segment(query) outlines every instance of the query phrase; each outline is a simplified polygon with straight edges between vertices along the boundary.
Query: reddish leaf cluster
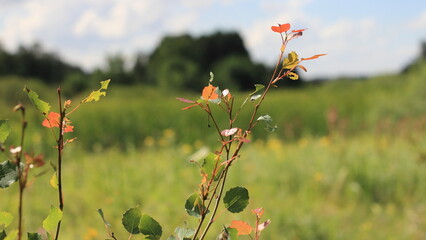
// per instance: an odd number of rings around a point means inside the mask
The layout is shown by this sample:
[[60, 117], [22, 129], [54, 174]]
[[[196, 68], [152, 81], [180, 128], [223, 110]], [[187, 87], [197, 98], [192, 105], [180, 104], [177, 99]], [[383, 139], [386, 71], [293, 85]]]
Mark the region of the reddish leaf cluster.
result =
[[[48, 128], [52, 128], [55, 127], [59, 128], [60, 124], [60, 119], [61, 117], [59, 113], [54, 112], [50, 112], [46, 118], [42, 123], [43, 126]], [[74, 126], [69, 125], [71, 122], [66, 118], [64, 118], [63, 129], [63, 131], [64, 133], [69, 132], [73, 132], [73, 130]]]

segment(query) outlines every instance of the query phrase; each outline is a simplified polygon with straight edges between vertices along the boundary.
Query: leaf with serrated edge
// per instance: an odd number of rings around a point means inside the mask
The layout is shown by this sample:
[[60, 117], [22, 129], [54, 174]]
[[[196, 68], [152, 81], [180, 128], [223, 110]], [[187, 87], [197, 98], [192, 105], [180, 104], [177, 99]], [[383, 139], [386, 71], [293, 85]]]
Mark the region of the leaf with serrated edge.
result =
[[0, 213], [0, 225], [4, 225], [4, 227], [8, 227], [12, 221], [13, 219], [13, 215], [8, 212], [3, 212], [5, 211], [1, 212]]
[[25, 86], [24, 91], [26, 91], [30, 99], [30, 100], [36, 108], [38, 110], [42, 113], [46, 115], [50, 110], [51, 107], [50, 107], [49, 103], [46, 102], [40, 99], [38, 94], [35, 92], [26, 87]]
[[51, 206], [49, 213], [49, 214], [43, 222], [43, 228], [47, 231], [54, 231], [56, 228], [59, 221], [61, 221], [63, 215], [62, 211], [58, 208], [54, 206]]
[[10, 126], [8, 120], [0, 120], [0, 143], [4, 143], [9, 135], [10, 131]]
[[101, 96], [106, 96], [106, 91], [102, 91], [102, 90], [106, 90], [110, 81], [111, 80], [107, 80], [105, 81], [101, 81], [101, 87], [100, 89], [96, 91], [92, 91], [90, 95], [82, 101], [82, 103], [94, 101], [99, 101]]

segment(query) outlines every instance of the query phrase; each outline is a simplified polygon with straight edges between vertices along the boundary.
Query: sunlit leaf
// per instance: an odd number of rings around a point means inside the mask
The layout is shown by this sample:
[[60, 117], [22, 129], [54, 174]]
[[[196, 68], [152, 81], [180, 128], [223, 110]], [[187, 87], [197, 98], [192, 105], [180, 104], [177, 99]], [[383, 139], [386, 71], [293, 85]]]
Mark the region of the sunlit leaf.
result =
[[5, 240], [16, 240], [18, 235], [18, 230], [14, 230], [10, 231], [8, 235], [3, 239]]
[[100, 89], [96, 91], [92, 91], [90, 95], [84, 99], [83, 98], [82, 103], [94, 101], [99, 101], [101, 96], [106, 96], [106, 91], [102, 91], [105, 90], [107, 90], [110, 80], [105, 80], [107, 81], [100, 81], [101, 87]]
[[43, 228], [47, 231], [53, 231], [56, 229], [57, 225], [62, 218], [63, 214], [61, 210], [57, 207], [53, 206], [51, 206], [49, 213], [47, 217], [43, 222]]
[[150, 216], [146, 214], [143, 214], [140, 220], [139, 229], [142, 234], [145, 235], [144, 239], [154, 240], [158, 240], [161, 238], [162, 232], [162, 228], [160, 224], [154, 219]]
[[318, 58], [322, 56], [328, 55], [326, 54], [318, 54], [311, 57], [307, 58], [301, 58], [302, 61], [306, 60], [310, 60]]
[[8, 136], [9, 136], [10, 130], [10, 126], [8, 120], [0, 120], [0, 143], [4, 143]]
[[296, 67], [298, 65], [299, 61], [298, 56], [296, 52], [293, 51], [289, 53], [287, 58], [284, 59], [283, 64], [283, 69], [292, 69]]
[[[218, 161], [220, 156], [216, 154], [212, 153], [209, 153], [204, 159], [203, 161], [201, 170], [203, 175], [207, 175], [208, 180], [210, 180], [213, 176], [214, 173], [214, 180], [216, 181], [219, 179], [220, 175], [224, 168], [224, 165], [220, 166], [220, 164]], [[215, 170], [216, 168], [216, 172], [214, 172]]]
[[252, 230], [252, 226], [251, 226], [247, 223], [243, 221], [239, 221], [235, 220], [233, 221], [232, 221], [230, 226], [229, 227], [229, 228], [233, 228], [237, 230], [238, 231], [238, 235], [248, 235], [250, 234]]
[[209, 85], [205, 87], [204, 88], [202, 92], [202, 99], [205, 100], [215, 100], [219, 98], [219, 96], [217, 92], [217, 87], [214, 87], [213, 85]]
[[272, 117], [269, 115], [264, 115], [259, 117], [258, 116], [257, 121], [259, 121], [272, 122]]
[[293, 72], [289, 72], [287, 75], [287, 77], [291, 79], [292, 80], [298, 80], [299, 79], [299, 75], [297, 73]]
[[39, 100], [39, 95], [35, 92], [26, 87], [25, 86], [24, 91], [26, 91], [30, 99], [30, 100], [36, 108], [38, 110], [42, 113], [46, 115], [50, 110], [50, 105], [46, 102], [40, 99]]
[[249, 194], [247, 189], [243, 187], [239, 186], [240, 187], [235, 187], [226, 192], [226, 193], [223, 199], [224, 204], [228, 211], [233, 212], [231, 213], [236, 213], [240, 212], [245, 209], [249, 202]]
[[52, 176], [50, 180], [50, 184], [54, 189], [58, 189], [58, 180], [56, 172], [52, 175]]
[[[54, 112], [50, 112], [47, 117], [46, 117], [42, 123], [42, 126], [49, 128], [58, 127], [59, 129], [60, 123], [60, 119], [61, 117], [59, 113]], [[66, 118], [64, 118], [63, 132], [65, 133], [68, 132], [73, 132], [73, 130], [74, 126], [70, 126], [70, 121]]]
[[122, 223], [125, 228], [129, 233], [134, 234], [138, 234], [140, 233], [139, 226], [141, 219], [142, 214], [140, 209], [139, 207], [135, 207], [129, 209], [123, 214]]
[[12, 221], [13, 219], [13, 215], [8, 212], [3, 212], [5, 211], [1, 212], [0, 213], [0, 225], [4, 225], [4, 227], [8, 227]]
[[15, 165], [9, 161], [6, 161], [0, 164], [0, 188], [6, 188], [18, 180], [18, 173], [16, 165]]
[[271, 26], [271, 30], [278, 33], [282, 33], [288, 31], [290, 28], [290, 24], [288, 23], [284, 24], [278, 24], [278, 26]]
[[236, 229], [227, 227], [229, 228], [224, 227], [221, 234], [218, 235], [217, 240], [238, 240], [238, 231]]
[[257, 208], [250, 211], [258, 217], [256, 218], [260, 218], [264, 213], [264, 209], [262, 208]]

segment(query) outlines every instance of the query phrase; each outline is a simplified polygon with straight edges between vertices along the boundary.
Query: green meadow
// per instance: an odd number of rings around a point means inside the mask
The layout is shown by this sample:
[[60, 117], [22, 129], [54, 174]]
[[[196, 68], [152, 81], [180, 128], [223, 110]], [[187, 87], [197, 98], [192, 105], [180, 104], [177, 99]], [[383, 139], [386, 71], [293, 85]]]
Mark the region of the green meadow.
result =
[[[406, 73], [385, 75], [356, 80], [342, 79], [296, 89], [287, 89], [283, 86], [273, 90], [260, 109], [260, 114], [269, 114], [277, 125], [277, 132], [267, 133], [260, 122], [252, 134], [250, 143], [245, 145], [229, 176], [228, 187], [244, 186], [250, 191], [250, 205], [242, 214], [232, 215], [222, 211], [207, 239], [215, 239], [223, 225], [229, 225], [232, 220], [256, 221], [248, 209], [265, 208], [264, 216], [273, 222], [263, 233], [263, 239], [295, 240], [326, 239], [426, 239], [426, 233], [426, 74], [425, 62], [420, 62]], [[185, 199], [197, 188], [200, 178], [199, 169], [188, 161], [208, 151], [214, 151], [219, 144], [213, 128], [209, 128], [209, 121], [201, 109], [180, 110], [188, 104], [177, 101], [176, 96], [196, 100], [201, 94], [158, 89], [142, 86], [126, 87], [114, 85], [113, 78], [106, 97], [98, 102], [85, 105], [70, 117], [76, 130], [69, 137], [78, 136], [77, 140], [66, 147], [64, 154], [64, 184], [65, 206], [60, 239], [104, 239], [108, 237], [97, 209], [102, 208], [117, 237], [124, 240], [128, 236], [121, 224], [122, 213], [136, 204], [162, 224], [164, 240], [186, 221], [195, 226], [195, 220], [188, 216], [184, 208]], [[56, 86], [47, 86], [32, 79], [6, 77], [0, 80], [0, 119], [10, 119], [13, 132], [6, 144], [18, 145], [20, 116], [10, 110], [20, 101], [27, 107], [29, 122], [26, 150], [36, 154], [43, 153], [48, 161], [55, 159], [54, 141], [48, 129], [41, 127], [42, 118], [29, 103], [22, 89], [24, 85], [38, 92], [41, 98], [54, 104]], [[53, 171], [47, 167], [43, 170], [37, 169], [33, 173], [47, 172], [38, 177], [33, 176], [24, 197], [25, 231], [38, 231], [51, 206], [57, 204], [57, 192], [48, 184]], [[8, 211], [17, 216], [18, 188], [17, 184], [10, 188], [0, 190], [0, 211]], [[249, 103], [243, 109], [241, 123], [248, 118], [252, 107]], [[239, 92], [234, 93], [240, 104], [248, 93]], [[75, 103], [85, 97], [87, 93], [72, 98]], [[221, 115], [221, 109], [215, 108], [214, 112]], [[4, 153], [0, 160], [7, 159]]]

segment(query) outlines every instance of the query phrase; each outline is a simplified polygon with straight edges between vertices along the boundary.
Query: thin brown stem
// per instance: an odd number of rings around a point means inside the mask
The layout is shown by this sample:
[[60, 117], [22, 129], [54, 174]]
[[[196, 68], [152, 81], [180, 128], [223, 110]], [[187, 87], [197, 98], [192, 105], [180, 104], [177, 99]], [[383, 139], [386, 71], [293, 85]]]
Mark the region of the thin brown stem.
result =
[[25, 134], [25, 130], [27, 126], [27, 123], [25, 119], [25, 109], [22, 105], [18, 105], [19, 107], [14, 109], [18, 109], [21, 110], [22, 118], [22, 122], [21, 137], [20, 144], [21, 150], [18, 154], [16, 159], [17, 161], [18, 176], [19, 182], [19, 197], [18, 218], [18, 240], [20, 240], [22, 236], [23, 223], [23, 197], [24, 191], [26, 184], [26, 175], [25, 177], [23, 173], [24, 171], [21, 166], [21, 162], [22, 158], [24, 142]]
[[[57, 142], [57, 146], [58, 156], [57, 154], [58, 166], [57, 172], [58, 180], [58, 189], [59, 207], [62, 212], [63, 212], [64, 205], [62, 187], [62, 152], [64, 144], [63, 134], [64, 132], [63, 130], [64, 126], [65, 110], [62, 109], [61, 90], [62, 89], [58, 88], [57, 93], [58, 93], [59, 109], [60, 114], [59, 131], [59, 136]], [[58, 240], [61, 225], [61, 221], [59, 221], [57, 227], [56, 233], [55, 240]]]

